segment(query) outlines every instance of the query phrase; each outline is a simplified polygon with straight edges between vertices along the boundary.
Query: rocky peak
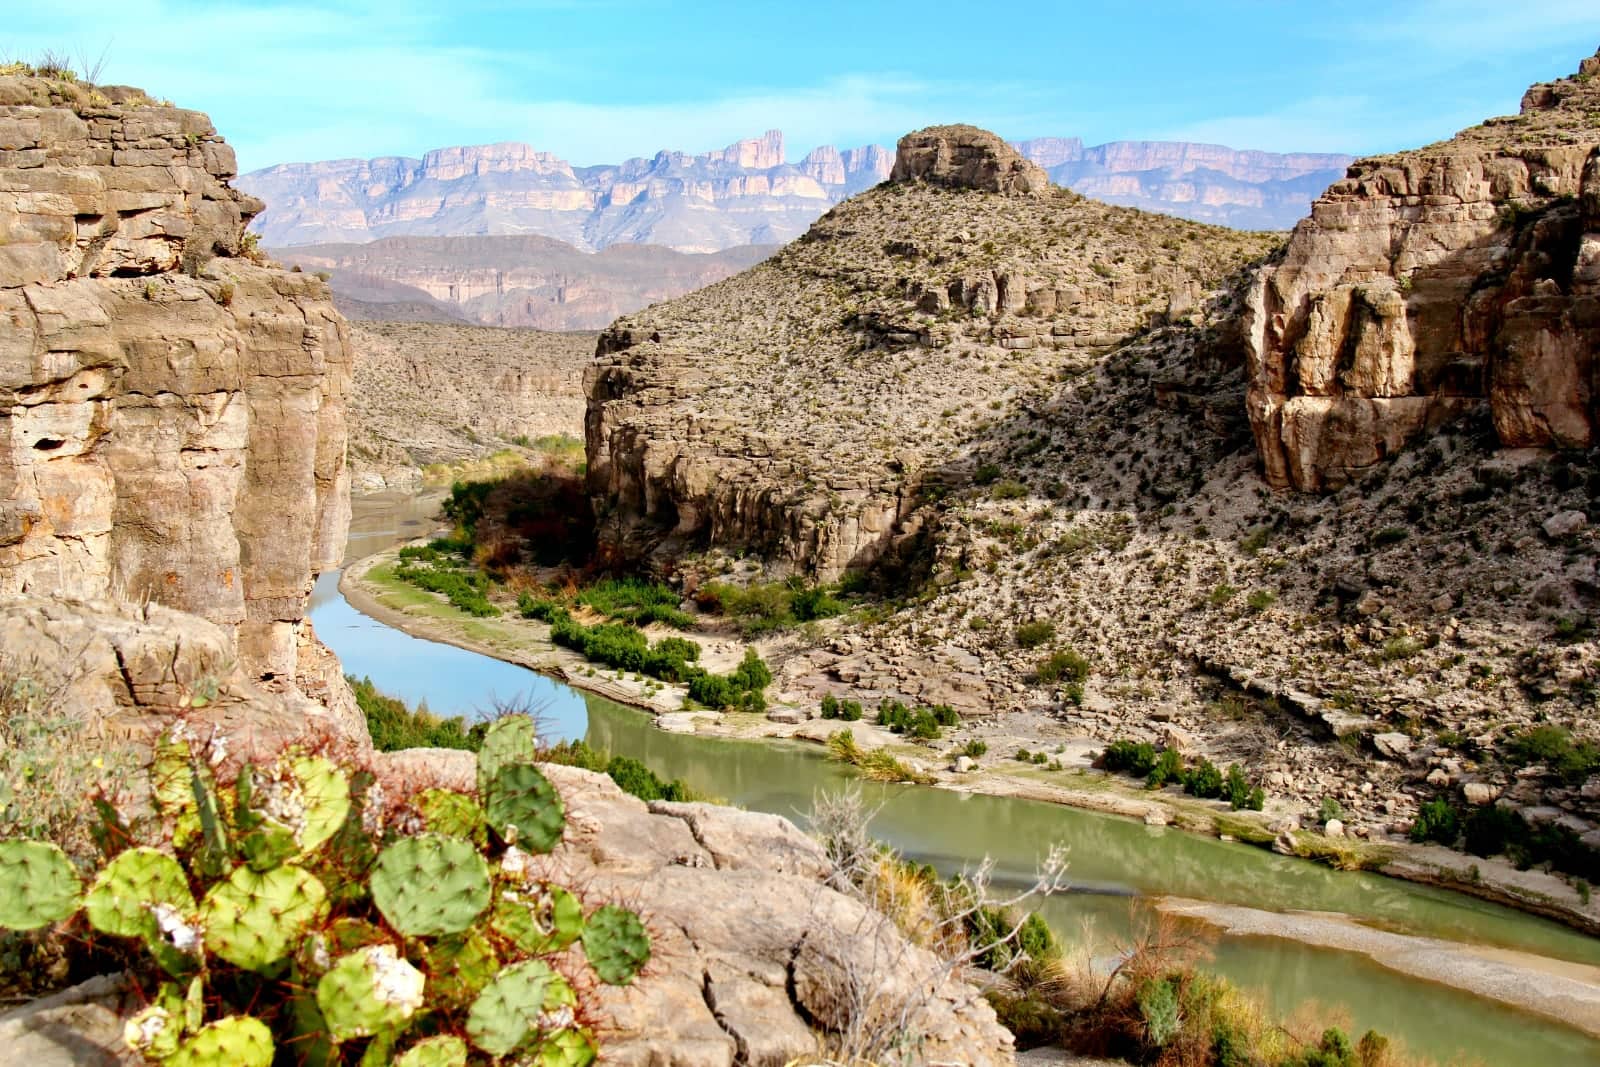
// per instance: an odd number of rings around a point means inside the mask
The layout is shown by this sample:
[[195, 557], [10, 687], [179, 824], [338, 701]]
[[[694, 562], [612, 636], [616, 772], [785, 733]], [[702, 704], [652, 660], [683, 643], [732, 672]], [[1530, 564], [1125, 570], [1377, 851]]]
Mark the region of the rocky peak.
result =
[[784, 164], [784, 137], [780, 130], [768, 130], [761, 138], [741, 140], [722, 150], [708, 153], [702, 158], [708, 163], [720, 163], [748, 169], [770, 169]]
[[1586, 60], [1578, 75], [1529, 89], [1519, 115], [1489, 120], [1441, 143], [1414, 151], [1358, 161], [1318, 199], [1276, 263], [1260, 272], [1246, 305], [1245, 330], [1250, 379], [1248, 409], [1265, 475], [1272, 484], [1308, 490], [1335, 488], [1391, 456], [1415, 437], [1469, 410], [1487, 406], [1502, 446], [1585, 448], [1600, 440], [1594, 364], [1600, 337], [1600, 99], [1599, 56]]
[[896, 160], [889, 180], [897, 182], [925, 181], [931, 184], [999, 193], [1003, 195], [1039, 195], [1051, 188], [1048, 177], [1042, 168], [1026, 159], [996, 134], [969, 125], [932, 126], [906, 135], [898, 142]]

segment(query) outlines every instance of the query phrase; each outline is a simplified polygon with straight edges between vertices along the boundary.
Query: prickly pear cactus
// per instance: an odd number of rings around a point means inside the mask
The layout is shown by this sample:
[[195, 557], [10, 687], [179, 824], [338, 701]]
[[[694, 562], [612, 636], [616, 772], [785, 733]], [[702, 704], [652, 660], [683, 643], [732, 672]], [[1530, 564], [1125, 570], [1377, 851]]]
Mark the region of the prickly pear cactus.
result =
[[259, 1020], [244, 1016], [232, 1016], [207, 1025], [163, 1061], [161, 1067], [272, 1067], [274, 1047], [269, 1028]]
[[167, 1007], [160, 1004], [151, 1004], [134, 1015], [124, 1024], [123, 1039], [128, 1048], [154, 1059], [164, 1059], [178, 1051], [183, 1034], [184, 1022], [182, 1017], [174, 1015]]
[[185, 873], [174, 858], [153, 848], [141, 847], [123, 852], [109, 862], [92, 883], [84, 902], [90, 924], [98, 931], [116, 936], [160, 939], [162, 915], [194, 916], [197, 910]]
[[221, 958], [247, 970], [262, 972], [287, 957], [306, 930], [319, 920], [324, 913], [327, 893], [319, 880], [301, 868], [286, 865], [261, 873], [240, 865], [227, 880], [210, 890], [203, 903], [201, 913], [206, 947]]
[[546, 883], [537, 883], [526, 890], [501, 889], [491, 916], [491, 925], [495, 932], [513, 943], [520, 951], [532, 955], [561, 951], [577, 939], [583, 930], [582, 905], [575, 896], [559, 886]]
[[70, 860], [62, 850], [53, 844], [27, 840], [0, 841], [0, 927], [16, 930], [32, 930], [68, 918], [78, 909], [82, 886]]
[[371, 876], [371, 890], [375, 906], [394, 929], [409, 937], [449, 935], [466, 930], [489, 905], [491, 890], [489, 870], [484, 858], [469, 841], [437, 834], [424, 834], [400, 840], [382, 850]]
[[597, 1049], [591, 1037], [583, 1031], [575, 1029], [562, 1029], [546, 1035], [540, 1043], [537, 1053], [530, 1061], [536, 1067], [586, 1067], [597, 1058]]
[[429, 831], [467, 839], [482, 847], [486, 842], [486, 823], [483, 808], [466, 795], [443, 789], [427, 789], [417, 796], [415, 806]]
[[651, 951], [649, 937], [639, 917], [631, 911], [616, 905], [606, 905], [595, 911], [587, 921], [582, 936], [585, 953], [596, 974], [606, 983], [614, 985], [627, 985], [650, 958]]
[[565, 822], [564, 806], [555, 788], [534, 765], [524, 763], [503, 765], [491, 779], [485, 797], [485, 809], [490, 828], [504, 841], [531, 852], [548, 853], [560, 842]]
[[487, 796], [489, 785], [503, 767], [534, 762], [537, 756], [537, 740], [533, 721], [525, 716], [507, 716], [496, 721], [488, 728], [477, 757], [477, 783], [480, 796]]
[[431, 978], [429, 989], [431, 999], [453, 1010], [466, 1008], [500, 970], [501, 962], [488, 938], [479, 930], [473, 929], [466, 932], [437, 940], [426, 948], [426, 966]]
[[426, 1039], [414, 1045], [394, 1061], [394, 1067], [466, 1067], [468, 1060], [467, 1044], [458, 1037], [445, 1035]]
[[425, 975], [397, 955], [394, 945], [384, 944], [362, 949], [339, 958], [317, 984], [316, 1001], [333, 1041], [340, 1042], [394, 1030], [411, 1018], [424, 1002]]
[[344, 822], [350, 807], [349, 782], [341, 770], [323, 757], [284, 755], [267, 771], [248, 770], [241, 778], [239, 819], [242, 826], [265, 838], [258, 869], [267, 869], [286, 858], [283, 838], [286, 834], [296, 850], [288, 855], [302, 855], [315, 850], [335, 835]]
[[569, 984], [541, 960], [529, 960], [508, 967], [501, 971], [474, 1001], [468, 1015], [467, 1032], [474, 1046], [493, 1056], [506, 1056], [528, 1045], [538, 1036], [541, 1026], [566, 1027], [572, 1024], [576, 998]]

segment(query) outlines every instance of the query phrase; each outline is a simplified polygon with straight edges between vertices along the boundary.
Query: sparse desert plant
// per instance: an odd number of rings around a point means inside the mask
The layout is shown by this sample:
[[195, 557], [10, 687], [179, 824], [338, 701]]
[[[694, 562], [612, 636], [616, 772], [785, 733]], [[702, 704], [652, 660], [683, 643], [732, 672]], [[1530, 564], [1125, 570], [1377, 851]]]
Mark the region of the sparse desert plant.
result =
[[1055, 624], [1048, 620], [1036, 620], [1020, 624], [1014, 629], [1013, 636], [1018, 646], [1025, 649], [1037, 648], [1054, 638], [1056, 631]]

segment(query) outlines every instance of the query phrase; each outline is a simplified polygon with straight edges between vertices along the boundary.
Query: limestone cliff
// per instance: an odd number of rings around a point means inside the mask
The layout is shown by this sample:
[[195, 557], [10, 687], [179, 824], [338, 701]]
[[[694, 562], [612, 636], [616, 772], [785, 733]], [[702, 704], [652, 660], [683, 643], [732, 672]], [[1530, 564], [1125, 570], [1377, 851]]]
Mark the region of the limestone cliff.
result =
[[1013, 408], [1057, 376], [1076, 372], [1127, 335], [1150, 324], [1193, 315], [1227, 274], [1270, 247], [1270, 239], [1099, 204], [1046, 184], [1043, 173], [993, 135], [968, 127], [939, 127], [902, 140], [893, 181], [837, 207], [776, 257], [733, 279], [621, 320], [602, 336], [597, 360], [587, 373], [586, 433], [591, 490], [599, 497], [604, 545], [617, 556], [667, 563], [705, 547], [747, 548], [782, 570], [831, 579], [904, 552], [921, 534], [929, 498], [972, 477], [972, 449], [996, 414]]
[[1262, 272], [1249, 297], [1245, 328], [1250, 362], [1249, 414], [1268, 482], [1310, 490], [1336, 487], [1393, 454], [1425, 430], [1486, 402], [1502, 445], [1587, 448], [1596, 440], [1595, 354], [1600, 350], [1600, 59], [1597, 55], [1574, 77], [1528, 90], [1520, 115], [1488, 121], [1427, 149], [1359, 161], [1315, 203], [1311, 216], [1297, 227], [1280, 263]]
[[307, 640], [306, 605], [314, 575], [340, 559], [348, 520], [345, 407], [351, 368], [345, 326], [321, 280], [258, 262], [243, 234], [261, 204], [229, 187], [235, 157], [202, 113], [155, 104], [138, 91], [35, 78], [0, 77], [0, 442], [0, 593], [153, 600], [220, 624], [250, 676], [294, 680]]

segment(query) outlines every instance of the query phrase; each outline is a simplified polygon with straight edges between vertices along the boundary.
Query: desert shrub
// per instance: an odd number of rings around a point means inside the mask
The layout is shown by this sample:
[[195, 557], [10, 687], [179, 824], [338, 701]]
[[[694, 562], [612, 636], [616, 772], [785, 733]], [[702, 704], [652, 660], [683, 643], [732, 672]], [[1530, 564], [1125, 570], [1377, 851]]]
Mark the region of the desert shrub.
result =
[[1437, 798], [1422, 805], [1410, 831], [1411, 840], [1418, 842], [1434, 842], [1452, 846], [1460, 835], [1460, 815], [1447, 801]]
[[433, 715], [423, 708], [413, 710], [400, 700], [381, 693], [370, 679], [347, 675], [346, 679], [364, 716], [375, 748], [379, 751], [393, 751], [410, 748], [444, 748], [476, 751], [481, 743], [481, 730], [476, 738], [461, 717], [444, 718]]
[[1053, 684], [1064, 681], [1069, 685], [1082, 685], [1089, 675], [1091, 666], [1087, 659], [1072, 649], [1055, 651], [1039, 663], [1036, 673], [1040, 681], [1047, 684]]
[[911, 709], [901, 702], [883, 698], [878, 709], [877, 724], [888, 727], [894, 733], [907, 735], [919, 739], [938, 739], [941, 735], [941, 727], [959, 725], [959, 716], [947, 705]]
[[[244, 767], [235, 782], [219, 781], [210, 759], [176, 732], [160, 740], [151, 763], [147, 794], [165, 831], [155, 844], [130, 847], [129, 815], [106, 802], [96, 813], [107, 846], [104, 865], [88, 887], [56, 844], [31, 838], [0, 841], [0, 914], [11, 931], [61, 928], [120, 964], [136, 1011], [123, 1032], [127, 1050], [156, 1062], [264, 1066], [273, 1062], [466, 1062], [469, 1044], [482, 1062], [592, 1062], [598, 1051], [596, 981], [627, 986], [650, 957], [650, 936], [636, 914], [612, 903], [588, 909], [575, 893], [527, 874], [527, 854], [549, 853], [564, 836], [565, 811], [560, 796], [537, 768], [533, 724], [514, 715], [488, 728], [478, 762], [479, 796], [431, 788], [397, 803], [386, 802], [370, 774], [302, 750], [288, 750], [265, 768]], [[560, 1012], [507, 1011], [533, 996]]]
[[588, 606], [609, 618], [640, 626], [661, 622], [682, 630], [693, 625], [693, 618], [678, 608], [679, 596], [664, 584], [629, 576], [622, 578], [605, 578], [583, 589], [575, 598], [576, 603]]
[[1161, 752], [1155, 766], [1146, 776], [1146, 789], [1158, 789], [1170, 783], [1182, 782], [1183, 762], [1177, 750], [1169, 747]]
[[1526, 839], [1527, 827], [1521, 815], [1492, 803], [1473, 809], [1463, 823], [1465, 851], [1488, 858], [1508, 851], [1514, 844]]
[[1102, 757], [1102, 763], [1108, 771], [1126, 773], [1136, 777], [1145, 777], [1154, 770], [1157, 762], [1157, 754], [1153, 744], [1146, 742], [1137, 743], [1127, 740], [1118, 740], [1108, 745]]
[[1056, 629], [1054, 623], [1047, 620], [1037, 620], [1021, 624], [1015, 628], [1013, 636], [1018, 646], [1023, 648], [1030, 649], [1038, 647], [1053, 639]]
[[795, 619], [801, 622], [805, 622], [838, 616], [844, 613], [848, 607], [824, 587], [813, 586], [794, 589], [791, 599], [791, 610]]
[[1169, 977], [1147, 981], [1137, 993], [1137, 1002], [1140, 1015], [1144, 1023], [1147, 1042], [1157, 1048], [1165, 1047], [1180, 1031], [1182, 1021], [1177, 980]]
[[1223, 788], [1223, 794], [1233, 810], [1260, 810], [1264, 809], [1265, 791], [1259, 786], [1252, 787], [1238, 764], [1231, 764], [1228, 769]]
[[1215, 799], [1223, 796], [1224, 784], [1222, 772], [1208, 759], [1203, 758], [1197, 765], [1183, 773], [1181, 777], [1185, 792], [1202, 799]]
[[1600, 769], [1600, 747], [1587, 740], [1574, 741], [1570, 732], [1563, 727], [1547, 724], [1531, 728], [1515, 736], [1505, 747], [1507, 760], [1519, 766], [1543, 764], [1553, 772], [1569, 782], [1579, 782]]
[[987, 743], [979, 739], [974, 739], [968, 741], [962, 750], [963, 754], [975, 760], [981, 758], [987, 753], [988, 749]]
[[394, 566], [393, 573], [396, 578], [425, 590], [443, 595], [452, 606], [475, 617], [493, 617], [500, 615], [500, 610], [489, 602], [486, 595], [490, 584], [487, 576], [481, 573], [470, 573], [436, 564], [420, 566], [402, 560]]
[[1272, 590], [1258, 589], [1251, 592], [1247, 598], [1247, 608], [1253, 613], [1259, 614], [1272, 606], [1276, 602], [1277, 596]]
[[731, 681], [742, 690], [759, 692], [765, 689], [772, 681], [772, 675], [770, 670], [754, 648], [746, 648], [743, 658], [731, 675]]
[[1237, 589], [1228, 583], [1220, 583], [1212, 589], [1208, 597], [1209, 604], [1213, 607], [1220, 607], [1226, 604], [1237, 593]]
[[531, 592], [524, 590], [518, 595], [518, 611], [522, 617], [553, 624], [559, 619], [570, 619], [570, 614], [566, 608], [556, 601], [548, 598], [535, 597]]

